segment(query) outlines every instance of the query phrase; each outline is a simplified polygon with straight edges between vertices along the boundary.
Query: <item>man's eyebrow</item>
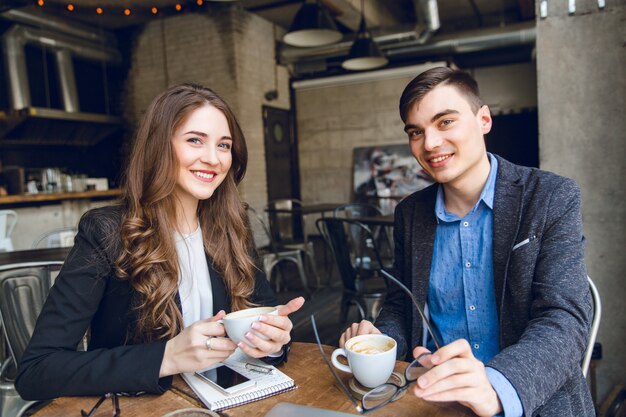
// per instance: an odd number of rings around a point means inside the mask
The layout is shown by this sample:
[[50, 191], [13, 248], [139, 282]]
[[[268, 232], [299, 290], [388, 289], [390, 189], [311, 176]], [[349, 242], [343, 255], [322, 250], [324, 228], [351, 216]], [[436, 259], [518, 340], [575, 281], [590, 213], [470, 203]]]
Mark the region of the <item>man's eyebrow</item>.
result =
[[440, 117], [445, 116], [451, 114], [459, 114], [459, 111], [451, 109], [446, 109], [436, 114], [431, 118], [431, 122], [433, 122], [440, 118]]
[[[442, 117], [447, 115], [454, 114], [460, 114], [460, 112], [456, 110], [450, 109], [446, 109], [436, 114], [431, 118], [431, 122], [433, 122]], [[405, 124], [404, 131], [407, 132], [411, 129], [417, 129], [421, 128], [417, 125], [413, 124]]]
[[414, 124], [406, 124], [404, 128], [405, 133], [409, 131], [407, 130], [414, 129], [418, 129], [418, 126]]

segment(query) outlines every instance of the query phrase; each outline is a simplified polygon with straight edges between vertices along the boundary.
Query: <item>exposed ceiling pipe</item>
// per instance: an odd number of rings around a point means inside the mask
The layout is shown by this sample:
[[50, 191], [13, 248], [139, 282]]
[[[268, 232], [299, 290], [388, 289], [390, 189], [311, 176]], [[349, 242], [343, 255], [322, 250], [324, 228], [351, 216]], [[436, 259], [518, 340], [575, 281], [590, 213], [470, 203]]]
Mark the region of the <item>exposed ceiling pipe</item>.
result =
[[416, 15], [419, 23], [418, 28], [425, 27], [418, 35], [418, 43], [425, 44], [440, 27], [440, 22], [439, 17], [437, 0], [413, 0]]
[[0, 17], [4, 18], [8, 20], [33, 26], [43, 29], [47, 29], [66, 34], [96, 43], [109, 45], [116, 44], [115, 36], [105, 31], [95, 31], [89, 27], [84, 27], [75, 23], [49, 14], [35, 13], [25, 8], [22, 9], [12, 9], [0, 14]]
[[[462, 53], [511, 46], [530, 44], [535, 42], [536, 34], [534, 22], [530, 22], [492, 29], [482, 29], [443, 36], [434, 36], [427, 44], [422, 44], [415, 31], [400, 31], [396, 33], [373, 37], [380, 47], [389, 58], [413, 57], [419, 56]], [[283, 47], [280, 54], [281, 64], [292, 64], [298, 62], [311, 61], [346, 55], [352, 42], [342, 42], [328, 47], [312, 48], [289, 48]]]

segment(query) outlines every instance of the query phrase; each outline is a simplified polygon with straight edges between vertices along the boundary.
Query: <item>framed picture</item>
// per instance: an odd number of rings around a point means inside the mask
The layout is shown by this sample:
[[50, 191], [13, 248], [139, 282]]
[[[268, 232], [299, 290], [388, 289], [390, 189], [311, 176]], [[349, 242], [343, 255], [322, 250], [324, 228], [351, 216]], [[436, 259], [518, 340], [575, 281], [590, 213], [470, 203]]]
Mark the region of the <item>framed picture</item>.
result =
[[354, 162], [353, 190], [355, 201], [364, 201], [376, 198], [390, 198], [398, 200], [433, 183], [430, 177], [421, 167], [411, 153], [408, 144], [383, 145], [355, 148], [353, 152]]

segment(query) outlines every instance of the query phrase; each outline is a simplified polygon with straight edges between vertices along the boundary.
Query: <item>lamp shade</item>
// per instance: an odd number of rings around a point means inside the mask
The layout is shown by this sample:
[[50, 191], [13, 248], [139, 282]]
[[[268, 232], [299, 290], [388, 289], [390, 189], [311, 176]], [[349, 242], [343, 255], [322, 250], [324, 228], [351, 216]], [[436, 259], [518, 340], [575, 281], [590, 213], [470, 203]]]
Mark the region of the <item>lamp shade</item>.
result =
[[347, 70], [369, 70], [379, 68], [387, 65], [388, 60], [378, 47], [367, 30], [364, 17], [362, 17], [358, 34], [350, 49], [348, 57], [342, 64], [342, 67]]
[[338, 42], [342, 39], [342, 34], [338, 30], [334, 21], [327, 10], [321, 6], [317, 3], [304, 3], [297, 13], [287, 34], [284, 35], [283, 42], [289, 45], [300, 47], [313, 47], [326, 45]]

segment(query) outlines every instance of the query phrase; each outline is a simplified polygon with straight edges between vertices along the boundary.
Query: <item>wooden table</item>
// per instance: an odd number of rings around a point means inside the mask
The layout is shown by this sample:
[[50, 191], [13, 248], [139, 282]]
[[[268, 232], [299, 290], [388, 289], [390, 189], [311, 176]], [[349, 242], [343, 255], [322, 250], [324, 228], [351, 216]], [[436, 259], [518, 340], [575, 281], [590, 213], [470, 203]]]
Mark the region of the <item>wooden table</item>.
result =
[[[353, 405], [345, 396], [327, 368], [316, 345], [307, 343], [294, 343], [287, 363], [281, 366], [281, 370], [294, 379], [298, 388], [292, 391], [283, 393], [258, 401], [219, 412], [223, 417], [244, 417], [263, 416], [275, 405], [280, 402], [288, 402], [337, 410], [358, 415]], [[176, 376], [171, 389], [161, 396], [146, 395], [134, 398], [120, 397], [121, 417], [159, 417], [178, 408], [203, 407], [193, 392], [181, 378]], [[438, 405], [425, 402], [407, 392], [401, 399], [370, 414], [376, 417], [401, 417], [405, 416], [452, 417], [474, 416], [469, 410], [457, 404], [449, 404]], [[98, 397], [65, 397], [57, 399], [33, 415], [33, 417], [62, 417], [80, 415], [81, 408], [87, 411], [96, 403]], [[110, 417], [112, 413], [111, 401], [107, 400], [100, 407], [93, 417]], [[395, 371], [403, 372], [407, 364], [398, 360]], [[326, 354], [330, 355], [335, 347], [325, 346]], [[338, 372], [344, 381], [348, 381], [348, 374]]]

